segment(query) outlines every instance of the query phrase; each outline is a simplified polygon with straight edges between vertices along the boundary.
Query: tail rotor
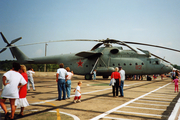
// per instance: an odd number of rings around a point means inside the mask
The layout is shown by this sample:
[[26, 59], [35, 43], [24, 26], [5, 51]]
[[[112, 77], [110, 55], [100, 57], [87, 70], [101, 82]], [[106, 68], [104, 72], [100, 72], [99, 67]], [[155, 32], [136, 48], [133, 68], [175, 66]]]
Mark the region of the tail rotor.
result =
[[[21, 37], [17, 38], [11, 41], [11, 43], [9, 43], [1, 31], [0, 34], [1, 34], [3, 41], [8, 45], [0, 51], [0, 53], [4, 52], [7, 48], [8, 47], [12, 46], [12, 44], [13, 44], [23, 38]], [[11, 49], [10, 48], [10, 50], [11, 50]], [[11, 51], [11, 53], [12, 53], [12, 52]], [[14, 55], [13, 56], [14, 58]]]

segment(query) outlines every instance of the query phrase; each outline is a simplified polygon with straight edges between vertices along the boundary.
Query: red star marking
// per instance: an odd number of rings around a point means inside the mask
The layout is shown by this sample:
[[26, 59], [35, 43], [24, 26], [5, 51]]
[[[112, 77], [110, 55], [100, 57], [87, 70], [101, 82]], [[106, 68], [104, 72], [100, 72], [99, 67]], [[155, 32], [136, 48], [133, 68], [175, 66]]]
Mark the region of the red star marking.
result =
[[78, 67], [80, 66], [83, 67], [82, 65], [84, 63], [80, 60], [78, 63], [77, 61]]

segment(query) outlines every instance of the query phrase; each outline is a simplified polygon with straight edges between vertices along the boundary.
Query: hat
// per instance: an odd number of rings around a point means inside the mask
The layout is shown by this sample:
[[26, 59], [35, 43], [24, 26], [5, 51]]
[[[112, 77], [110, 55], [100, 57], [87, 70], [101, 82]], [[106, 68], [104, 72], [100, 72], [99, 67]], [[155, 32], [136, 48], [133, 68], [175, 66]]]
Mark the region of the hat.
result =
[[123, 68], [121, 67], [123, 66], [119, 66], [119, 69]]

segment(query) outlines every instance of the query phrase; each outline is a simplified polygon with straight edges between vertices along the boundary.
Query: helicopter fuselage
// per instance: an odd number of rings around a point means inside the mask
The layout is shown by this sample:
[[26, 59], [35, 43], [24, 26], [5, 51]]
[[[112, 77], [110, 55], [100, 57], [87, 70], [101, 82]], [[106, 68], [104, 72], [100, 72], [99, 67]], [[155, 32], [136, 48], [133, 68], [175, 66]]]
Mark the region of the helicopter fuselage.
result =
[[[106, 78], [111, 75], [111, 74], [114, 70], [115, 66], [116, 67], [122, 66], [126, 73], [126, 75], [142, 75], [161, 74], [168, 73], [172, 71], [172, 67], [171, 65], [164, 62], [159, 59], [155, 58], [151, 58], [150, 52], [146, 51], [142, 51], [146, 54], [138, 54], [135, 52], [131, 50], [123, 50], [122, 47], [104, 47], [98, 48], [92, 51], [82, 53], [82, 52], [75, 54], [64, 54], [60, 55], [43, 57], [35, 58], [29, 58], [24, 55], [17, 47], [15, 47], [11, 48], [11, 50], [16, 57], [19, 62], [22, 63], [44, 64], [55, 64], [64, 63], [65, 67], [70, 67], [71, 70], [76, 74], [81, 75], [85, 75], [85, 79], [91, 79], [91, 73], [95, 68], [98, 76], [102, 76]], [[99, 54], [96, 56], [94, 55]]]

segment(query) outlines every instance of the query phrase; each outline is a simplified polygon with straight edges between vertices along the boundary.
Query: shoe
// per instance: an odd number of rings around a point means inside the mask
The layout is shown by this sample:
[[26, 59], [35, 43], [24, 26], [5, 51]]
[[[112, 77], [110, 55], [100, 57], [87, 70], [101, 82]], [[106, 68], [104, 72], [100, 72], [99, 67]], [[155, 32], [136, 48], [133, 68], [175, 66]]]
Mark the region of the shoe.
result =
[[21, 114], [19, 114], [18, 117], [19, 118], [23, 117], [23, 115]]
[[32, 91], [37, 91], [35, 89]]
[[123, 96], [118, 96], [121, 97], [125, 97]]
[[62, 101], [60, 99], [56, 99], [56, 101]]
[[81, 100], [77, 100], [77, 102], [81, 102]]
[[5, 115], [5, 120], [8, 120], [10, 113], [8, 111]]
[[73, 100], [74, 103], [76, 103], [76, 100]]

